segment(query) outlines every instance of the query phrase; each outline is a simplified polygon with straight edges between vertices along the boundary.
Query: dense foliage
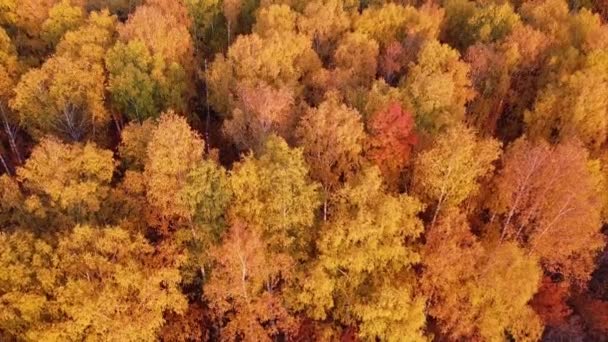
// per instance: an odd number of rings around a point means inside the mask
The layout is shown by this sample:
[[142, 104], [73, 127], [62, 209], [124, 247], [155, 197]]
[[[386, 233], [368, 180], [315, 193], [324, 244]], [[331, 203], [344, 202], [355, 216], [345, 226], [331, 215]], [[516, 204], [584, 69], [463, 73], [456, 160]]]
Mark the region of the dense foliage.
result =
[[604, 227], [608, 220], [608, 0], [541, 0], [0, 0], [0, 341], [603, 341], [608, 339], [608, 257]]

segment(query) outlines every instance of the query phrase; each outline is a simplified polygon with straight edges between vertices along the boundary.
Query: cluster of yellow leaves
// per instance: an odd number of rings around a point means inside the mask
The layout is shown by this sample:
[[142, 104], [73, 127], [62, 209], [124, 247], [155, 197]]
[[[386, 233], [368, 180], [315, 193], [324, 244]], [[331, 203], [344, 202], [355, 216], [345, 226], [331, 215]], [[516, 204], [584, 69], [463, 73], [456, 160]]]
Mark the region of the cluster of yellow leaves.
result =
[[452, 339], [482, 340], [487, 341], [505, 339], [507, 333], [518, 341], [537, 341], [542, 331], [542, 324], [532, 309], [527, 305], [536, 291], [540, 281], [541, 271], [535, 259], [531, 258], [513, 243], [485, 247], [470, 230], [465, 216], [455, 211], [449, 211], [426, 234], [426, 242], [422, 254], [424, 270], [422, 281], [422, 289], [428, 297], [429, 314], [439, 320], [439, 329]]
[[104, 71], [101, 65], [82, 59], [77, 60], [66, 56], [58, 55], [47, 60], [41, 68], [31, 70], [24, 75], [15, 89], [15, 96], [10, 103], [11, 107], [19, 113], [20, 123], [33, 135], [39, 138], [46, 134], [51, 133], [71, 140], [78, 141], [95, 134], [96, 130], [102, 129], [109, 120], [109, 115], [104, 105]]
[[83, 145], [78, 144], [70, 145], [62, 143], [53, 138], [45, 138], [37, 146], [23, 167], [17, 170], [18, 179], [31, 194], [28, 200], [31, 203], [41, 202], [44, 210], [59, 210], [77, 222], [93, 216], [98, 212], [109, 194], [110, 184], [114, 169], [114, 161], [111, 151], [101, 149], [90, 143]]
[[306, 160], [310, 166], [313, 178], [320, 181], [326, 189], [335, 189], [341, 180], [350, 176], [360, 165], [361, 154], [366, 137], [359, 113], [353, 109], [340, 102], [336, 93], [329, 93], [327, 99], [316, 108], [309, 109], [303, 116], [296, 129], [296, 133], [299, 143], [303, 148]]
[[160, 214], [166, 216], [191, 217], [190, 207], [183, 199], [174, 197], [184, 187], [189, 173], [193, 170], [202, 162], [204, 153], [204, 141], [190, 127], [184, 118], [170, 112], [160, 117], [156, 128], [152, 133], [151, 137], [146, 149], [147, 153], [144, 175], [146, 180], [147, 196], [149, 201], [158, 209]]
[[272, 32], [267, 38], [255, 33], [239, 36], [230, 47], [226, 56], [217, 55], [206, 76], [206, 80], [210, 90], [209, 101], [216, 111], [223, 114], [231, 113], [237, 94], [238, 86], [246, 84], [251, 85], [263, 83], [278, 89], [286, 88], [292, 91], [295, 97], [299, 97], [302, 93], [301, 79], [319, 67], [320, 63], [317, 56], [312, 49], [311, 42], [305, 35], [288, 32]]
[[26, 232], [0, 235], [0, 296], [0, 328], [5, 336], [33, 340], [56, 341], [89, 339], [134, 341], [139, 340], [153, 340], [163, 324], [163, 314], [166, 310], [182, 312], [186, 306], [186, 301], [179, 289], [180, 274], [170, 264], [158, 268], [152, 263], [154, 248], [140, 235], [133, 235], [120, 228], [93, 228], [84, 226], [75, 228], [72, 232], [60, 235], [56, 243], [46, 241]]
[[397, 197], [386, 194], [378, 168], [371, 168], [363, 171], [360, 175], [332, 197], [332, 211], [328, 221], [322, 226], [317, 241], [318, 257], [300, 279], [292, 299], [294, 307], [305, 311], [309, 317], [321, 320], [331, 317], [347, 325], [359, 324], [359, 335], [367, 340], [381, 339], [391, 341], [407, 340], [424, 341], [422, 330], [425, 324], [424, 311], [424, 300], [415, 294], [415, 279], [411, 273], [411, 266], [421, 260], [412, 242], [423, 232], [423, 224], [416, 216], [423, 207], [418, 201], [406, 195]]
[[230, 179], [231, 185], [234, 196], [230, 211], [231, 218], [244, 223], [251, 229], [260, 229], [258, 233], [263, 238], [270, 250], [283, 252], [290, 251], [292, 255], [302, 257], [302, 251], [306, 251], [314, 236], [311, 231], [315, 216], [315, 211], [319, 204], [318, 185], [310, 181], [308, 177], [308, 168], [301, 149], [290, 149], [284, 140], [272, 135], [267, 141], [262, 153], [256, 158], [249, 156], [234, 166]]
[[435, 203], [436, 205], [434, 221], [441, 210], [452, 207], [456, 207], [479, 190], [480, 182], [483, 178], [491, 174], [494, 169], [493, 162], [501, 155], [500, 143], [493, 139], [481, 139], [470, 129], [463, 126], [455, 126], [437, 137], [433, 147], [419, 154], [415, 162], [413, 179], [415, 192], [428, 203]]

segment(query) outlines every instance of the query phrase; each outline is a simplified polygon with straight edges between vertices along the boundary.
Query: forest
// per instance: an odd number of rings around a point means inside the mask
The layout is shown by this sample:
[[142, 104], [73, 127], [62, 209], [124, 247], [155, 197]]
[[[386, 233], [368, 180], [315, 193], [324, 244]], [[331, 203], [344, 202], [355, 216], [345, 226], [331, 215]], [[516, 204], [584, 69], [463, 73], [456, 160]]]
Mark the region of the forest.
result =
[[116, 341], [271, 341], [275, 342], [336, 341], [439, 341], [608, 341], [608, 0], [0, 0], [0, 341]]

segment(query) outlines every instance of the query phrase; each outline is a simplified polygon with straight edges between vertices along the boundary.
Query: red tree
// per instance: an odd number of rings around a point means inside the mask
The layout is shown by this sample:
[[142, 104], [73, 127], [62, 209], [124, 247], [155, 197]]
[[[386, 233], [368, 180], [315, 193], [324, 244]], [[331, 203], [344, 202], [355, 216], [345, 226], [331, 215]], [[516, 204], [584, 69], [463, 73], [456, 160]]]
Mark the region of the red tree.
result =
[[409, 161], [411, 152], [417, 141], [416, 135], [414, 132], [414, 121], [411, 113], [402, 109], [400, 105], [396, 103], [392, 103], [385, 109], [378, 112], [371, 117], [368, 122], [368, 129], [370, 133], [368, 152], [370, 159], [379, 166], [387, 182], [391, 186], [397, 184], [400, 174]]

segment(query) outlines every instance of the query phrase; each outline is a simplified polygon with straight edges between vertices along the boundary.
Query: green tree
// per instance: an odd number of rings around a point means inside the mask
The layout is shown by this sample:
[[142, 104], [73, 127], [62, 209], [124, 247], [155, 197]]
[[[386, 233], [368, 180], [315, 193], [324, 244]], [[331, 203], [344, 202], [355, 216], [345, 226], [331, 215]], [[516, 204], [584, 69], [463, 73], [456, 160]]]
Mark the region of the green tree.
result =
[[52, 7], [49, 12], [48, 17], [43, 23], [41, 29], [41, 36], [46, 43], [53, 47], [56, 45], [65, 33], [79, 27], [84, 21], [84, 12], [82, 8], [78, 6], [72, 6], [69, 0], [63, 0]]
[[127, 22], [118, 26], [119, 41], [106, 55], [106, 66], [109, 72], [109, 83], [108, 87], [117, 110], [124, 113], [128, 118], [142, 121], [150, 117], [157, 117], [161, 112], [171, 109], [186, 112], [193, 89], [193, 76], [195, 72], [193, 57], [194, 48], [189, 30], [191, 25], [188, 13], [182, 2], [176, 2], [161, 0], [153, 0], [138, 8]]
[[471, 82], [468, 77], [469, 71], [469, 66], [460, 60], [459, 52], [435, 40], [431, 40], [424, 44], [420, 51], [415, 64], [411, 64], [407, 76], [402, 81], [402, 87], [412, 103], [416, 118], [417, 127], [430, 133], [435, 133], [445, 127], [464, 120], [465, 104], [474, 97], [474, 92], [471, 88]]
[[162, 98], [159, 90], [159, 85], [152, 75], [153, 67], [153, 61], [148, 51], [142, 42], [137, 41], [126, 44], [119, 42], [112, 48], [108, 52], [106, 56], [106, 67], [109, 73], [108, 89], [110, 93], [113, 104], [130, 119], [138, 121], [142, 121], [148, 118], [153, 118], [159, 116]]

